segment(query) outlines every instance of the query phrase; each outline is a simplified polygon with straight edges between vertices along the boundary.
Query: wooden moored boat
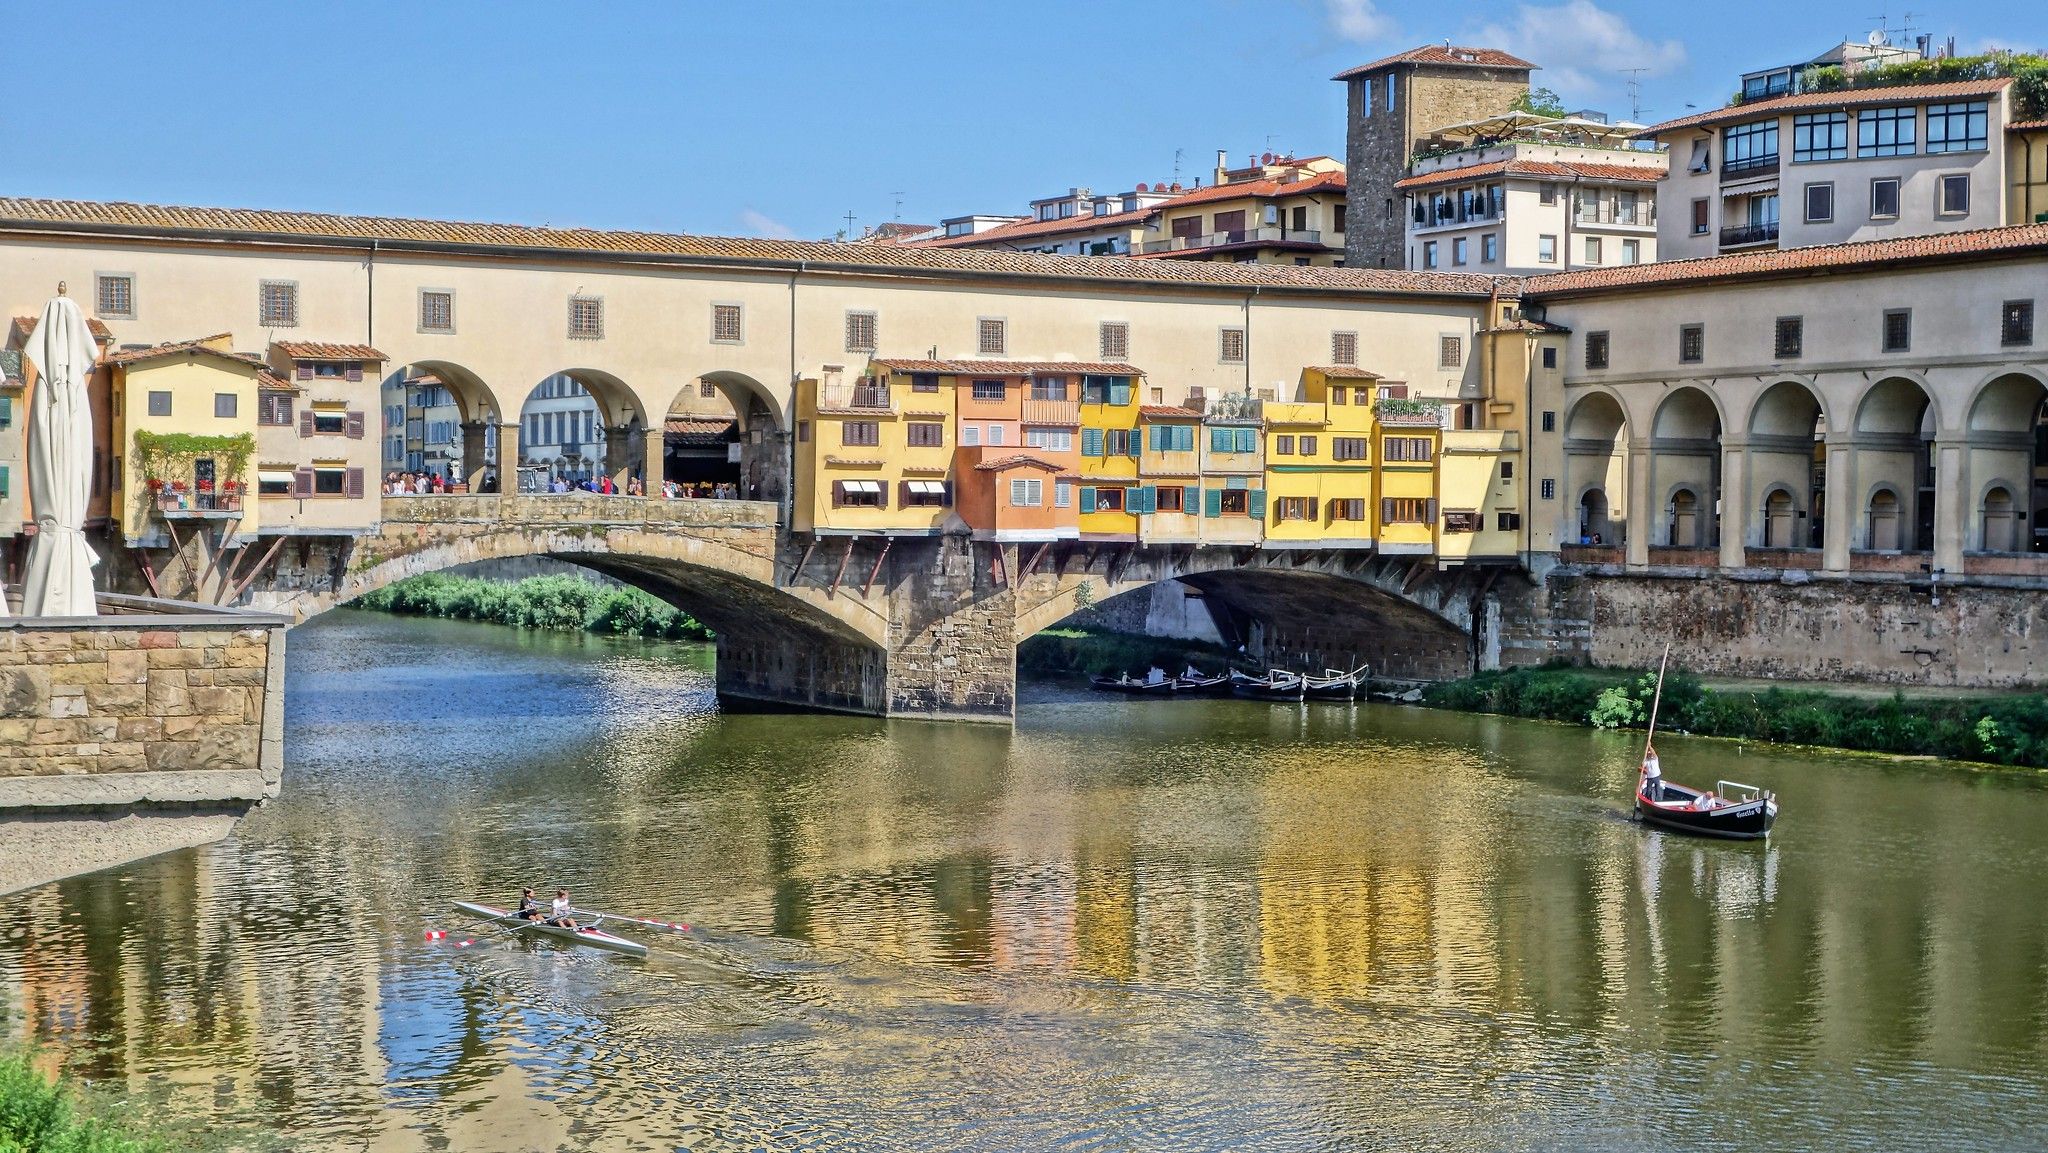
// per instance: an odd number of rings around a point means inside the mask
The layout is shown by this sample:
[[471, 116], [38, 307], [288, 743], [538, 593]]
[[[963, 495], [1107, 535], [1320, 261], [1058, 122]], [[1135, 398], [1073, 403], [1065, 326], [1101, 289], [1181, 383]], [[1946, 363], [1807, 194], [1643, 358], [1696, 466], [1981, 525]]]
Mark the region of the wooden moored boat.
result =
[[646, 945], [613, 935], [597, 927], [595, 923], [571, 928], [524, 920], [508, 910], [472, 902], [457, 900], [452, 903], [459, 911], [527, 933], [550, 937], [578, 944], [610, 950], [629, 956], [645, 958], [649, 951]]
[[1306, 678], [1280, 670], [1271, 670], [1265, 677], [1261, 678], [1233, 672], [1231, 685], [1232, 691], [1237, 695], [1257, 699], [1299, 701], [1305, 699], [1307, 682]]
[[1361, 690], [1364, 678], [1363, 668], [1347, 672], [1327, 668], [1323, 677], [1304, 676], [1304, 694], [1307, 699], [1351, 701], [1356, 699]]
[[1232, 691], [1232, 676], [1228, 673], [1208, 676], [1191, 667], [1177, 679], [1177, 694], [1183, 696], [1230, 695]]
[[1178, 685], [1177, 678], [1166, 677], [1155, 681], [1121, 675], [1117, 677], [1091, 676], [1091, 687], [1097, 691], [1120, 693], [1131, 695], [1171, 695], [1176, 692]]

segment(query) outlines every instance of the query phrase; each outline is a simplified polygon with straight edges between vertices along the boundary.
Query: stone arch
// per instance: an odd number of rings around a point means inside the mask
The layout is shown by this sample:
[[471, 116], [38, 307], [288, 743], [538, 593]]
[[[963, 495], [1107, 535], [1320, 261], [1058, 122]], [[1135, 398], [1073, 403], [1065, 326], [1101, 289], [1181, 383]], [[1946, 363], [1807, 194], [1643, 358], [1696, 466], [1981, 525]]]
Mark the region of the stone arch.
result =
[[1709, 392], [1694, 385], [1681, 385], [1664, 394], [1651, 417], [1648, 469], [1649, 486], [1641, 516], [1647, 521], [1657, 520], [1656, 511], [1647, 507], [1647, 497], [1686, 486], [1698, 494], [1702, 511], [1695, 538], [1703, 542], [1718, 540], [1720, 508], [1723, 500], [1721, 439], [1726, 426], [1719, 400]]
[[1872, 514], [1866, 494], [1861, 532], [1866, 547], [1882, 551], [1930, 551], [1934, 546], [1935, 465], [1934, 437], [1943, 424], [1939, 398], [1923, 379], [1913, 373], [1893, 372], [1872, 383], [1857, 401], [1851, 435], [1856, 449], [1856, 482], [1853, 490], [1869, 494], [1884, 486], [1898, 501], [1899, 543], [1887, 546], [1888, 536], [1879, 531], [1889, 525]]
[[[388, 444], [380, 462], [383, 471], [412, 471], [439, 475], [451, 481], [467, 481], [495, 467], [496, 427], [505, 418], [503, 402], [494, 389], [467, 366], [448, 360], [420, 360], [399, 366], [380, 382], [379, 399], [388, 426], [396, 416], [396, 429], [386, 427], [383, 437], [399, 439], [401, 452], [395, 459]], [[413, 426], [412, 413], [419, 413], [417, 430]]]
[[1977, 523], [1975, 538], [1986, 551], [2026, 552], [2048, 549], [2048, 532], [2044, 532], [2044, 517], [2048, 517], [2048, 487], [2034, 482], [2048, 467], [2048, 385], [2039, 371], [2014, 366], [1989, 375], [1975, 390], [1965, 411], [1966, 475], [2011, 478], [1990, 483], [2003, 485], [2010, 494], [2011, 508], [1987, 509], [1983, 496], [1992, 484], [1977, 485], [1978, 499], [1971, 512]]
[[1918, 374], [1892, 371], [1865, 388], [1856, 405], [1854, 431], [1859, 434], [1903, 434], [1937, 430], [1942, 427], [1942, 416], [1935, 390]]
[[1896, 486], [1887, 480], [1871, 486], [1863, 503], [1863, 523], [1860, 527], [1861, 544], [1864, 549], [1887, 552], [1902, 551], [1908, 538], [1904, 522], [1909, 506]]
[[1778, 549], [1800, 547], [1797, 538], [1797, 516], [1802, 502], [1791, 485], [1780, 482], [1770, 484], [1763, 489], [1759, 512], [1762, 518], [1760, 529], [1763, 547]]
[[[1633, 427], [1621, 396], [1605, 388], [1591, 390], [1574, 400], [1565, 413], [1565, 473], [1563, 488], [1568, 500], [1560, 502], [1559, 540], [1568, 543], [1590, 542], [1597, 534], [1603, 544], [1617, 543], [1614, 509], [1627, 507], [1626, 495], [1628, 482], [1625, 451]], [[1587, 502], [1588, 494], [1597, 492], [1597, 498], [1590, 507]]]
[[2031, 431], [2039, 419], [2044, 399], [2048, 399], [2048, 379], [2028, 368], [2011, 366], [1990, 374], [1972, 390], [1967, 410], [1967, 431]]
[[740, 440], [740, 495], [746, 498], [782, 502], [791, 490], [791, 436], [785, 407], [776, 393], [748, 374], [727, 370], [715, 370], [702, 374], [699, 381], [711, 383], [722, 391], [734, 410]]
[[1657, 404], [1651, 423], [1652, 439], [1688, 441], [1719, 438], [1726, 424], [1718, 399], [1709, 391], [1693, 385], [1681, 385], [1670, 390]]
[[1670, 547], [1687, 548], [1703, 547], [1706, 508], [1700, 494], [1692, 484], [1682, 482], [1672, 486], [1664, 501], [1666, 528], [1665, 540]]
[[1751, 490], [1767, 495], [1774, 488], [1783, 488], [1793, 500], [1791, 532], [1773, 531], [1789, 527], [1771, 522], [1767, 500], [1759, 500], [1753, 508], [1765, 518], [1762, 535], [1768, 547], [1819, 548], [1824, 538], [1826, 471], [1825, 438], [1831, 419], [1825, 398], [1804, 379], [1788, 377], [1775, 381], [1758, 395], [1750, 408], [1746, 427], [1748, 479]]
[[2026, 521], [2026, 508], [2021, 495], [2027, 491], [2004, 477], [1998, 477], [1981, 486], [1974, 508], [1977, 523], [1976, 546], [1980, 551], [2006, 553], [2023, 551], [2027, 538], [2024, 528]]
[[393, 377], [431, 375], [447, 388], [454, 399], [463, 422], [489, 421], [503, 418], [508, 410], [494, 389], [473, 371], [457, 363], [445, 360], [419, 360], [400, 367]]

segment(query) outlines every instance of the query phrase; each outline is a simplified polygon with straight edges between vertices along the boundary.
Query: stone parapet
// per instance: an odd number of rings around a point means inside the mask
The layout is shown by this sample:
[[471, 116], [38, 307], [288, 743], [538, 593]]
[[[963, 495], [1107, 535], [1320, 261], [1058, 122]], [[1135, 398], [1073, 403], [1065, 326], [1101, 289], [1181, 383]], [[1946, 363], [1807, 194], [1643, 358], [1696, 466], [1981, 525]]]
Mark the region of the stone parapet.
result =
[[531, 495], [433, 495], [385, 497], [382, 502], [384, 522], [405, 524], [620, 525], [774, 528], [777, 524], [778, 506], [772, 502], [732, 500], [647, 498], [576, 493]]
[[258, 800], [276, 793], [282, 762], [284, 619], [264, 614], [143, 598], [102, 595], [98, 618], [0, 619], [0, 808], [88, 808]]

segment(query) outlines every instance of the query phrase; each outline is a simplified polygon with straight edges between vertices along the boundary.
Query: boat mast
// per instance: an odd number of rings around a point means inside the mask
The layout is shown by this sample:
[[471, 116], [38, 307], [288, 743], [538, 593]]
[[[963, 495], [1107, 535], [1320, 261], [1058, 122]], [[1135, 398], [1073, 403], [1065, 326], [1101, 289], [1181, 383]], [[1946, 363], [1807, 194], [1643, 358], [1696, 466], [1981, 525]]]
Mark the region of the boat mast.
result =
[[1653, 704], [1649, 719], [1643, 759], [1647, 760], [1654, 737], [1659, 708], [1661, 704], [1661, 692], [1670, 653], [1670, 645], [1668, 641], [1664, 648], [1653, 698]]

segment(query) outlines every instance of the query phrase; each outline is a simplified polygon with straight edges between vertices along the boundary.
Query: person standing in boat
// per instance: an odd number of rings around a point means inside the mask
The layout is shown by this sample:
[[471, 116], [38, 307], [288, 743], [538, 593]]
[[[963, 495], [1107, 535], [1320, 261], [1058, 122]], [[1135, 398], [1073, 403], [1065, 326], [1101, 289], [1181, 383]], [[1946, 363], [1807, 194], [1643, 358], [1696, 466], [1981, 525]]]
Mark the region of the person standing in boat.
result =
[[544, 915], [534, 889], [526, 886], [523, 890], [514, 915], [523, 920], [532, 921], [542, 920]]
[[546, 923], [559, 927], [567, 928], [574, 927], [573, 910], [570, 903], [568, 889], [558, 889], [551, 907], [552, 915]]
[[1641, 769], [1642, 777], [1641, 792], [1652, 801], [1661, 799], [1661, 768], [1658, 756], [1653, 746], [1647, 746]]

